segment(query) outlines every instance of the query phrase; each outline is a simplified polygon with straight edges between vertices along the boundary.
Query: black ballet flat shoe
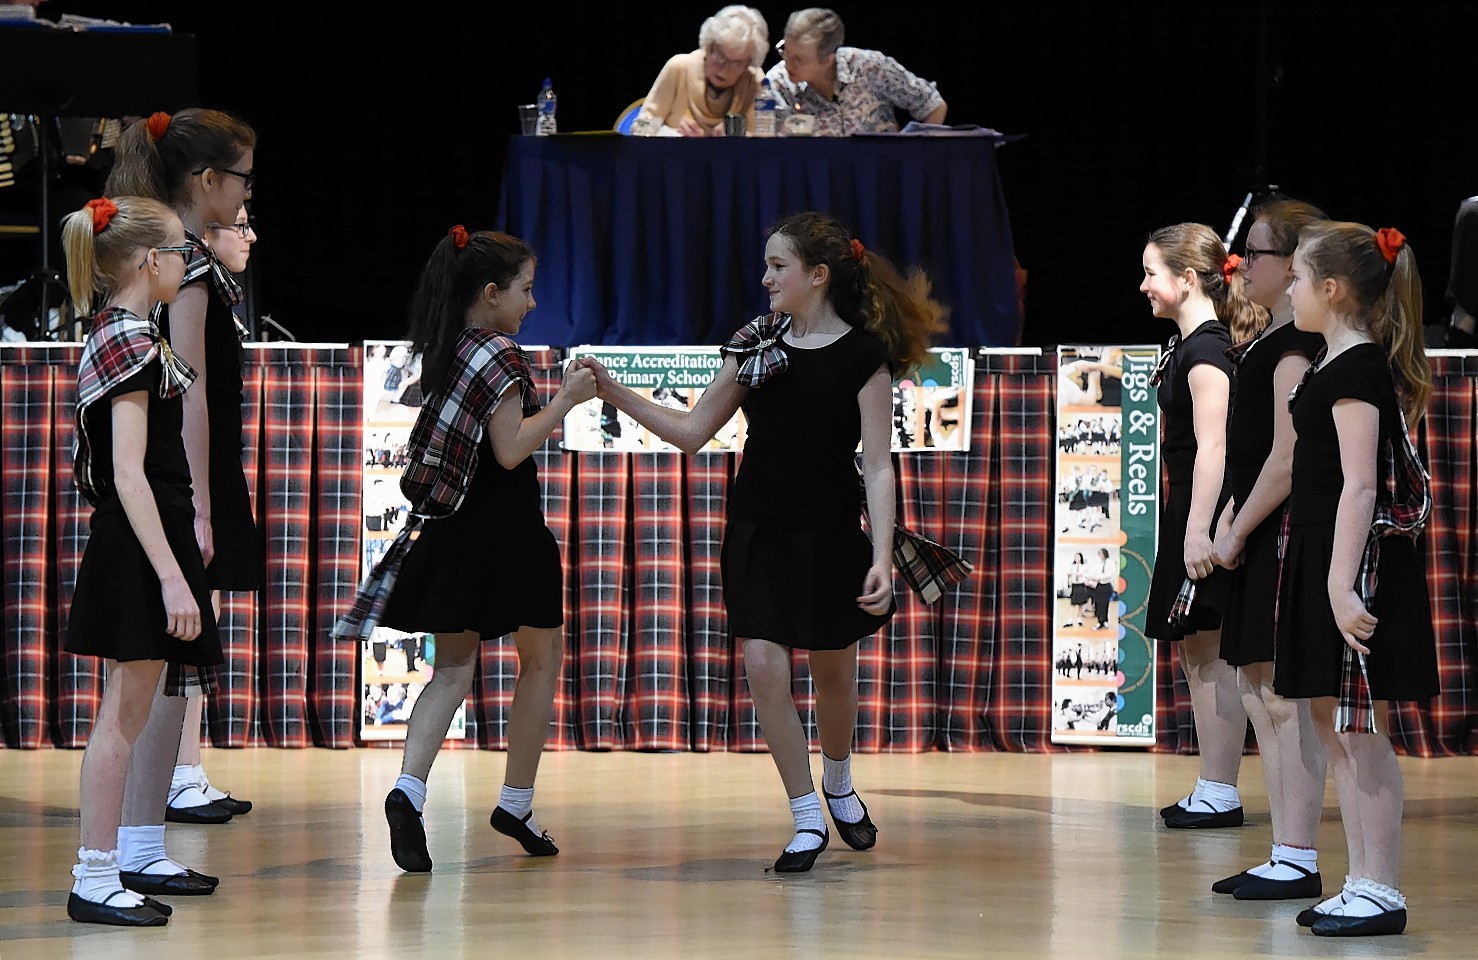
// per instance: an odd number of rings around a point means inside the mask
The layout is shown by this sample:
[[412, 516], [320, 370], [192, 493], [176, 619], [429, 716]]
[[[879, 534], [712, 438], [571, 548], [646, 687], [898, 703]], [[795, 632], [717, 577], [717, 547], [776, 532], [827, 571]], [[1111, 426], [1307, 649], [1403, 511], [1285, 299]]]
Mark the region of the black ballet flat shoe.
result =
[[1162, 820], [1187, 812], [1185, 807], [1178, 801], [1176, 803], [1159, 809], [1159, 814]]
[[[141, 927], [162, 926], [168, 924], [168, 915], [159, 911], [147, 901], [144, 905], [133, 907], [111, 906], [105, 901], [101, 903], [85, 899], [74, 893], [70, 893], [67, 907], [68, 916], [75, 922], [120, 926]], [[111, 900], [124, 891], [116, 891], [107, 898]]]
[[1312, 924], [1311, 930], [1315, 936], [1328, 937], [1356, 937], [1400, 934], [1404, 931], [1407, 921], [1407, 910], [1402, 908], [1387, 911], [1371, 916], [1345, 916], [1323, 915]]
[[1250, 881], [1239, 886], [1232, 893], [1237, 900], [1256, 901], [1303, 899], [1322, 897], [1322, 881], [1320, 873], [1307, 871], [1297, 865], [1284, 863], [1304, 874], [1303, 876], [1289, 880], [1280, 880], [1263, 877], [1253, 877]]
[[1323, 918], [1331, 916], [1330, 913], [1319, 911], [1313, 907], [1309, 907], [1299, 912], [1295, 919], [1298, 926], [1303, 927], [1311, 927], [1314, 923]]
[[407, 872], [431, 872], [432, 862], [428, 850], [422, 817], [405, 793], [399, 789], [392, 789], [384, 801], [385, 814], [390, 833], [392, 856], [398, 867]]
[[229, 795], [213, 802], [214, 804], [225, 809], [234, 815], [243, 815], [250, 812], [253, 808], [252, 802], [235, 798]]
[[1212, 892], [1216, 894], [1232, 894], [1237, 888], [1251, 880], [1257, 877], [1246, 870], [1238, 874], [1216, 881], [1211, 888]]
[[1203, 829], [1237, 827], [1244, 825], [1244, 809], [1240, 805], [1230, 810], [1221, 812], [1199, 812], [1185, 811], [1165, 819], [1164, 824], [1167, 828], [1178, 829]]
[[144, 905], [153, 909], [166, 917], [172, 916], [173, 908], [169, 905], [153, 899], [147, 896], [142, 897]]
[[233, 818], [233, 811], [224, 806], [218, 800], [206, 804], [189, 807], [166, 806], [165, 821], [176, 823], [216, 825], [228, 822]]
[[208, 896], [214, 893], [220, 881], [188, 869], [185, 874], [173, 875], [160, 875], [137, 872], [120, 871], [120, 881], [123, 887], [138, 894], [165, 896]]
[[807, 828], [796, 830], [796, 833], [806, 833], [821, 837], [821, 844], [814, 849], [792, 852], [784, 851], [774, 863], [774, 870], [778, 873], [798, 873], [810, 871], [819, 855], [829, 846], [829, 835], [825, 832]]
[[532, 810], [522, 818], [518, 818], [501, 806], [496, 806], [490, 817], [490, 825], [497, 831], [518, 841], [528, 855], [538, 857], [557, 855], [559, 851], [547, 833], [536, 834], [528, 827], [527, 822], [532, 816]]
[[[861, 851], [870, 849], [876, 844], [877, 828], [870, 818], [866, 805], [854, 790], [845, 795], [833, 795], [822, 790], [828, 802], [828, 808], [834, 825], [839, 835], [848, 846], [855, 850]], [[856, 797], [863, 810], [863, 818], [859, 821], [850, 823], [839, 819], [830, 806], [830, 801], [844, 799], [849, 796]]]

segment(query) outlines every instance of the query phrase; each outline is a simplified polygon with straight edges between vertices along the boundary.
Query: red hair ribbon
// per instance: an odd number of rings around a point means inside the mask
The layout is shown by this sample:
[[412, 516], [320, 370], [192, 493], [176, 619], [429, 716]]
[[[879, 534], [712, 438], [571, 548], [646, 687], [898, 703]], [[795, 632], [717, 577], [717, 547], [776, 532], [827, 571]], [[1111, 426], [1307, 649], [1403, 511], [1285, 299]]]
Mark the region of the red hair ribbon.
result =
[[463, 249], [469, 241], [469, 234], [463, 225], [459, 224], [451, 228], [448, 235], [452, 238], [455, 248], [459, 250]]
[[854, 259], [859, 262], [863, 261], [865, 252], [865, 248], [860, 240], [853, 238], [850, 242], [850, 250]]
[[103, 231], [109, 224], [118, 211], [116, 204], [105, 196], [88, 201], [85, 205], [85, 209], [91, 210], [94, 236]]
[[1230, 286], [1233, 278], [1243, 261], [1242, 256], [1235, 254], [1231, 254], [1225, 260], [1222, 267], [1222, 273], [1224, 281]]
[[151, 138], [155, 141], [160, 140], [166, 133], [170, 125], [172, 118], [171, 114], [160, 111], [152, 114], [147, 118], [146, 125]]
[[1394, 265], [1400, 250], [1404, 247], [1406, 238], [1398, 229], [1389, 227], [1382, 228], [1376, 232], [1376, 241], [1382, 255], [1387, 262]]

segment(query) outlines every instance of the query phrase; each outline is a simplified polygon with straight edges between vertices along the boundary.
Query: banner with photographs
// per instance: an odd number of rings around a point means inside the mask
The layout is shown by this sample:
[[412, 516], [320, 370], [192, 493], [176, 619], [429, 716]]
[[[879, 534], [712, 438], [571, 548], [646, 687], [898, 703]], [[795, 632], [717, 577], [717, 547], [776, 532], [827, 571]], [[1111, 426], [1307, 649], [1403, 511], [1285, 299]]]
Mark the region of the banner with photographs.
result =
[[1058, 377], [1053, 636], [1053, 743], [1150, 746], [1155, 744], [1155, 661], [1153, 641], [1144, 636], [1144, 618], [1155, 551], [1159, 494], [1159, 425], [1155, 391], [1147, 382], [1160, 353], [1155, 346], [1062, 346], [1058, 352]]
[[[362, 559], [361, 579], [368, 574], [405, 523], [410, 505], [401, 494], [399, 481], [407, 460], [408, 437], [422, 406], [420, 355], [412, 353], [409, 344], [401, 341], [365, 341], [364, 346], [363, 500]], [[357, 728], [364, 741], [405, 740], [407, 722], [417, 697], [431, 679], [435, 661], [435, 635], [407, 633], [379, 626], [361, 648], [362, 707]], [[456, 711], [447, 735], [450, 740], [465, 737], [466, 703]]]
[[[974, 362], [966, 348], [935, 349], [917, 371], [893, 383], [892, 450], [905, 453], [968, 449]], [[717, 347], [618, 347], [582, 346], [571, 350], [571, 358], [594, 357], [609, 370], [614, 379], [655, 403], [690, 411], [724, 361]], [[597, 399], [575, 407], [564, 419], [563, 448], [576, 451], [677, 452], [677, 448], [661, 439], [605, 401]], [[707, 452], [741, 452], [746, 434], [743, 414], [736, 414], [704, 448]]]

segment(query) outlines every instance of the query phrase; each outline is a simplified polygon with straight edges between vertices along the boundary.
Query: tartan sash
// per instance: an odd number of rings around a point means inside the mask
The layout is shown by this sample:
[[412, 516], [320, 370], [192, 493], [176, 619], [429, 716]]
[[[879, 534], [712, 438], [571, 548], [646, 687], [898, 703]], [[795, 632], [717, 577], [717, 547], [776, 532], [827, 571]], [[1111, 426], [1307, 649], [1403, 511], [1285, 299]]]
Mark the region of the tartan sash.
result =
[[[1430, 477], [1417, 452], [1404, 414], [1398, 407], [1401, 435], [1383, 444], [1381, 454], [1389, 500], [1377, 503], [1357, 574], [1355, 589], [1368, 610], [1376, 597], [1381, 542], [1388, 536], [1405, 536], [1415, 542], [1432, 513]], [[1340, 693], [1335, 714], [1336, 732], [1375, 733], [1374, 699], [1371, 693], [1365, 656], [1346, 644], [1343, 655]]]
[[[973, 571], [973, 564], [945, 546], [908, 528], [898, 521], [895, 513], [892, 559], [906, 583], [914, 590], [925, 604], [931, 604], [941, 597], [944, 590], [965, 580]], [[866, 502], [865, 481], [859, 466], [858, 471], [861, 494], [861, 516], [870, 523]]]

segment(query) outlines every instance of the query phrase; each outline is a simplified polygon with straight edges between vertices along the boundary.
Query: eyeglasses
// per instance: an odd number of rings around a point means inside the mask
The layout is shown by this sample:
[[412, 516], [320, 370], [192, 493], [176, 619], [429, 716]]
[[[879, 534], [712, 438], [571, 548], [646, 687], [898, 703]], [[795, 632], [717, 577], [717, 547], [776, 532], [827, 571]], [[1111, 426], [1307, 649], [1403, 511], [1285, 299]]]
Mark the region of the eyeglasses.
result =
[[709, 49], [707, 53], [707, 59], [714, 65], [722, 70], [737, 68], [741, 68], [749, 65], [749, 61], [745, 59], [730, 59], [724, 56], [715, 47]]
[[1249, 265], [1255, 261], [1259, 256], [1276, 256], [1283, 257], [1288, 255], [1279, 250], [1270, 248], [1257, 248], [1247, 247], [1245, 259]]
[[248, 192], [252, 191], [254, 183], [254, 172], [243, 172], [227, 168], [215, 168], [207, 166], [194, 171], [191, 175], [198, 176], [202, 174], [208, 169], [215, 169], [219, 172], [235, 176], [239, 178], [243, 181], [244, 189]]
[[242, 240], [248, 239], [249, 234], [253, 231], [253, 227], [249, 220], [230, 224], [223, 224], [212, 222], [206, 225], [208, 229], [217, 230], [233, 230], [239, 235]]
[[[181, 256], [182, 263], [188, 264], [195, 249], [192, 245], [169, 246], [161, 246], [152, 248], [153, 252], [160, 253], [166, 253], [170, 252], [177, 253]], [[149, 262], [147, 257], [137, 266], [141, 270]]]

